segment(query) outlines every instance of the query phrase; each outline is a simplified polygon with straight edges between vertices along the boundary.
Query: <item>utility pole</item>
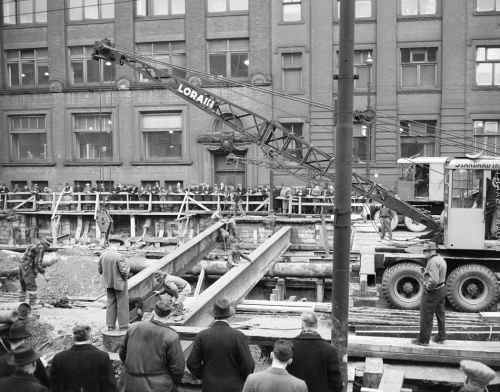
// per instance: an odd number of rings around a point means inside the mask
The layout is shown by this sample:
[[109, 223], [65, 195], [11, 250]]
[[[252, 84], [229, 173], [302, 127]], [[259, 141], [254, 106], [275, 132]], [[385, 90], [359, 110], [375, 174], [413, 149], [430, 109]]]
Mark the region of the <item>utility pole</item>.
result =
[[[366, 136], [367, 140], [366, 145], [366, 177], [370, 180], [370, 175], [371, 153], [371, 123], [367, 126], [362, 126], [366, 128]], [[367, 86], [367, 110], [371, 110], [371, 69], [373, 61], [369, 53], [366, 62], [369, 67], [368, 79]]]
[[350, 0], [340, 0], [339, 59], [337, 121], [335, 151], [335, 213], [332, 288], [332, 331], [331, 342], [338, 350], [344, 384], [347, 388], [348, 334], [349, 286], [351, 212], [353, 136], [353, 87], [355, 2]]

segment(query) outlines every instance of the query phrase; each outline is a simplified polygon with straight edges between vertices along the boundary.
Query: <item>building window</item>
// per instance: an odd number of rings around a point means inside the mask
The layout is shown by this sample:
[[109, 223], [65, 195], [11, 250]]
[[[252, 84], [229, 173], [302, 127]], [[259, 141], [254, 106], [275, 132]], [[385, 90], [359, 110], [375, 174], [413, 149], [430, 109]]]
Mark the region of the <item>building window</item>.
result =
[[484, 150], [488, 153], [485, 155], [497, 154], [500, 150], [500, 143], [499, 126], [500, 122], [495, 120], [477, 120], [473, 122], [474, 134], [474, 143], [475, 153], [478, 153]]
[[418, 156], [423, 157], [430, 157], [435, 156], [435, 137], [437, 121], [435, 120], [427, 120], [409, 121], [400, 121], [401, 156], [401, 157], [406, 158], [414, 157]]
[[476, 52], [476, 85], [500, 85], [500, 47], [477, 47]]
[[230, 78], [239, 79], [244, 79], [248, 78], [249, 52], [249, 39], [228, 39], [226, 40], [212, 40], [208, 41], [209, 72], [214, 75]]
[[436, 0], [401, 0], [402, 10], [402, 15], [425, 15], [436, 14]]
[[249, 0], [208, 0], [207, 4], [209, 13], [223, 12], [244, 11], [249, 11]]
[[[143, 55], [152, 58], [159, 62], [151, 61], [147, 62], [152, 66], [170, 73], [175, 76], [185, 79], [186, 78], [186, 74], [185, 70], [180, 69], [168, 66], [161, 63], [167, 63], [184, 68], [186, 67], [186, 57], [185, 42], [180, 41], [178, 42], [167, 42], [141, 43], [137, 44], [137, 50]], [[149, 82], [153, 80], [142, 73], [138, 76], [141, 82]], [[162, 75], [156, 75], [152, 75], [162, 77]]]
[[411, 49], [401, 49], [402, 83], [402, 87], [436, 87], [437, 59], [437, 48], [413, 48]]
[[500, 11], [500, 0], [476, 0], [477, 2], [477, 6], [476, 11], [479, 12], [496, 12]]
[[[213, 126], [213, 132], [232, 132], [235, 130], [234, 129], [227, 125], [224, 121], [220, 120], [215, 120]], [[234, 118], [234, 116], [230, 113], [224, 113], [223, 115], [224, 119], [233, 123], [240, 129], [244, 128], [242, 120], [238, 118]]]
[[353, 125], [353, 159], [355, 162], [366, 161], [367, 157], [367, 143], [366, 126], [359, 122], [355, 122]]
[[37, 161], [46, 160], [47, 156], [46, 116], [11, 116], [9, 118], [11, 142], [11, 159], [16, 160]]
[[183, 129], [182, 112], [171, 112], [167, 113], [142, 114], [141, 123], [141, 127], [143, 147], [143, 157], [146, 159], [169, 159], [182, 158], [182, 135]]
[[[372, 0], [355, 0], [355, 18], [368, 18], [372, 16]], [[340, 16], [340, 0], [338, 0], [337, 3], [337, 14], [339, 18]]]
[[302, 91], [302, 53], [288, 53], [286, 54], [282, 54], [283, 86], [283, 91]]
[[110, 114], [85, 114], [81, 115], [74, 115], [73, 119], [74, 123], [73, 127], [76, 146], [76, 158], [81, 160], [104, 159], [108, 159], [113, 156], [112, 149], [112, 123]]
[[89, 21], [105, 19], [113, 19], [115, 9], [114, 4], [114, 0], [69, 0], [69, 21]]
[[[282, 123], [282, 126], [288, 130], [288, 131], [292, 132], [297, 136], [301, 138], [303, 138], [303, 124], [301, 123]], [[287, 148], [287, 151], [298, 159], [303, 159], [302, 149], [295, 152], [290, 151], [294, 149], [299, 149], [303, 147], [298, 145], [297, 144], [294, 140]]]
[[371, 82], [371, 70], [372, 66], [367, 63], [368, 58], [372, 59], [372, 50], [355, 50], [354, 55], [354, 74], [359, 75], [359, 79], [354, 79], [354, 88], [368, 88], [368, 82]]
[[3, 0], [3, 24], [6, 25], [42, 24], [47, 24], [47, 0]]
[[48, 86], [49, 82], [48, 51], [45, 47], [44, 49], [34, 49], [12, 50], [6, 51], [7, 83], [8, 87], [33, 87]]
[[141, 17], [155, 17], [171, 15], [180, 15], [185, 14], [185, 0], [136, 0], [136, 16]]
[[282, 0], [283, 12], [283, 21], [286, 22], [292, 22], [301, 21], [301, 0]]
[[83, 47], [70, 47], [69, 50], [70, 72], [70, 80], [71, 84], [88, 84], [86, 85], [105, 83], [113, 83], [115, 78], [115, 65], [113, 62], [97, 61], [92, 59], [93, 46], [87, 46]]

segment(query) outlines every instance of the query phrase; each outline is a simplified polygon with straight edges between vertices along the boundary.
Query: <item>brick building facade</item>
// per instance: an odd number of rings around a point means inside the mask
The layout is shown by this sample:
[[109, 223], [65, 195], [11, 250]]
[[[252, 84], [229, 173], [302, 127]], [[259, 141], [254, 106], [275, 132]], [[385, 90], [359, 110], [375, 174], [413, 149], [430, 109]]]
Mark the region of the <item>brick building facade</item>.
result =
[[[89, 59], [94, 41], [107, 38], [124, 48], [194, 70], [225, 76], [335, 107], [337, 91], [336, 74], [339, 43], [339, 14], [338, 1], [286, 0], [100, 0], [86, 4], [81, 0], [3, 0], [1, 37], [0, 142], [0, 179], [12, 188], [13, 183], [46, 185], [57, 191], [63, 183], [108, 181], [137, 184], [160, 181], [161, 185], [208, 182], [244, 183], [249, 187], [269, 183], [269, 173], [263, 168], [226, 165], [224, 151], [213, 151], [223, 140], [223, 126], [204, 112], [127, 68]], [[366, 109], [370, 81], [371, 104], [379, 116], [371, 131], [371, 167], [381, 183], [394, 184], [396, 157], [416, 155], [458, 156], [482, 148], [495, 155], [500, 136], [500, 57], [499, 2], [491, 0], [356, 0], [355, 53], [356, 72], [354, 109]], [[284, 124], [330, 154], [333, 150], [334, 112], [241, 87], [216, 87], [205, 81], [203, 86], [239, 105]], [[366, 137], [360, 123], [355, 123], [354, 155], [366, 160]], [[235, 135], [234, 143], [252, 157], [259, 156], [258, 148]], [[276, 173], [274, 182], [301, 183]], [[355, 164], [357, 170], [364, 171], [364, 164]]]

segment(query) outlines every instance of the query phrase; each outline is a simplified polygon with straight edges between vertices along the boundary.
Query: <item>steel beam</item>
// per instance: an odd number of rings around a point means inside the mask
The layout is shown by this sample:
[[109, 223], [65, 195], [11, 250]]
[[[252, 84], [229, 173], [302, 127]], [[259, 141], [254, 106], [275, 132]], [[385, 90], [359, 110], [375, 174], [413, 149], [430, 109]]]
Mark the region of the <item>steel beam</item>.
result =
[[155, 271], [160, 270], [177, 276], [181, 276], [192, 269], [197, 263], [217, 245], [218, 229], [224, 225], [221, 221], [210, 227], [169, 254], [135, 275], [128, 281], [129, 293], [129, 297], [140, 297], [144, 298], [151, 293], [157, 284], [153, 277]]
[[284, 226], [265, 242], [250, 254], [253, 261], [251, 264], [242, 262], [239, 266], [234, 268], [219, 279], [191, 302], [185, 319], [182, 325], [199, 327], [208, 326], [213, 321], [213, 317], [208, 314], [208, 310], [213, 309], [214, 302], [219, 298], [225, 298], [234, 306], [245, 297], [256, 284], [277, 261], [290, 245], [291, 231], [291, 226]]

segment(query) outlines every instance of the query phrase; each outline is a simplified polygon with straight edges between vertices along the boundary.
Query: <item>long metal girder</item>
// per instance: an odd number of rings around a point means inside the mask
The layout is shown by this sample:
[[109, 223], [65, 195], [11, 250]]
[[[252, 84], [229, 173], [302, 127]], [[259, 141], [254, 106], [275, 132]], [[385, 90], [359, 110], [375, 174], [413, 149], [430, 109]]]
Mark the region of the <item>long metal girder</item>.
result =
[[234, 306], [243, 299], [288, 248], [291, 238], [291, 226], [284, 226], [249, 255], [253, 260], [252, 264], [242, 262], [224, 275], [191, 302], [186, 317], [182, 325], [191, 326], [208, 326], [213, 321], [213, 317], [208, 314], [208, 310], [213, 309], [214, 302], [219, 298], [225, 298]]

